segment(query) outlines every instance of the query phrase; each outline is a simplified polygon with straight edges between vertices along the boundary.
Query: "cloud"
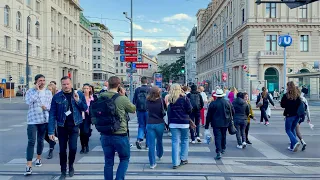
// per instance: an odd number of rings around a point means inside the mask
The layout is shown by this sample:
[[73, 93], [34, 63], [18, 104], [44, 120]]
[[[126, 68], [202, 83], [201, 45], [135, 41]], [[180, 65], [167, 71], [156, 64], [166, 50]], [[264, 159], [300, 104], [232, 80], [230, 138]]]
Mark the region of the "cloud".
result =
[[169, 43], [173, 46], [184, 46], [185, 42], [184, 41], [180, 41], [173, 39], [162, 39], [144, 38], [140, 38], [138, 39], [142, 41], [143, 48], [142, 46], [143, 50], [143, 51], [148, 52], [155, 55], [159, 53], [167, 48], [168, 48]]
[[181, 14], [176, 14], [168, 17], [164, 17], [163, 20], [165, 22], [183, 21], [181, 20], [193, 21], [194, 19], [194, 18], [186, 14], [180, 13]]
[[162, 31], [162, 29], [157, 28], [154, 28], [150, 29], [146, 29], [145, 32], [152, 33], [157, 33]]
[[133, 29], [139, 30], [143, 30], [142, 26], [138, 25], [134, 23], [133, 24]]

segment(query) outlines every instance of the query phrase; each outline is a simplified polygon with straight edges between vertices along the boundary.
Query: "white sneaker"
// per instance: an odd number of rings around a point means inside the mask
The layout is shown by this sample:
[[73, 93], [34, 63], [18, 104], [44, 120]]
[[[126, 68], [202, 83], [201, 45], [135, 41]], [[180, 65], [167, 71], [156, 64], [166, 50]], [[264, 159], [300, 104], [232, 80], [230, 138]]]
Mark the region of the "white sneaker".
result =
[[150, 166], [150, 169], [154, 169], [157, 165], [158, 164], [153, 164], [155, 165]]
[[293, 150], [293, 152], [297, 152], [300, 145], [300, 143], [298, 142], [294, 145]]
[[195, 141], [191, 141], [192, 145], [193, 144], [197, 143]]
[[242, 144], [243, 148], [246, 148], [247, 144], [248, 143], [244, 142]]
[[238, 150], [239, 149], [243, 149], [243, 146], [241, 145], [237, 145]]
[[200, 138], [201, 137], [197, 137], [196, 139], [198, 143], [201, 143], [202, 142]]
[[168, 134], [171, 138], [172, 135], [171, 132], [168, 132]]
[[289, 151], [293, 151], [290, 147], [289, 145], [288, 149]]

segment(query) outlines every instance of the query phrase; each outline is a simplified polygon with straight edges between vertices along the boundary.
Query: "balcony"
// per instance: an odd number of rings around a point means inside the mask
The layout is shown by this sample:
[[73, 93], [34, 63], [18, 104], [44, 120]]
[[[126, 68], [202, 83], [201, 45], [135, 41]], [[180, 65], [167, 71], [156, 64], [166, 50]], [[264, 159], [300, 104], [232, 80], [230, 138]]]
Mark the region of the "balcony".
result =
[[281, 50], [279, 51], [259, 51], [258, 57], [259, 59], [263, 58], [272, 59], [279, 58], [283, 58], [284, 54], [285, 53]]

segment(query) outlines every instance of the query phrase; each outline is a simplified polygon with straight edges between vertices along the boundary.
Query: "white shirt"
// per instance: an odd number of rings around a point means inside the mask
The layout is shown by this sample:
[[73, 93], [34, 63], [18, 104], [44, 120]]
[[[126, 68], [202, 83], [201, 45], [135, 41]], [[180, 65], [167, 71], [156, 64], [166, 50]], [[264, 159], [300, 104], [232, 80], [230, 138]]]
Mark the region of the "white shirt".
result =
[[208, 100], [207, 96], [205, 92], [201, 92], [200, 95], [201, 95], [204, 102], [206, 103]]
[[45, 102], [46, 98], [46, 91], [45, 90], [47, 89], [43, 88], [45, 89], [39, 90], [39, 97], [42, 104]]

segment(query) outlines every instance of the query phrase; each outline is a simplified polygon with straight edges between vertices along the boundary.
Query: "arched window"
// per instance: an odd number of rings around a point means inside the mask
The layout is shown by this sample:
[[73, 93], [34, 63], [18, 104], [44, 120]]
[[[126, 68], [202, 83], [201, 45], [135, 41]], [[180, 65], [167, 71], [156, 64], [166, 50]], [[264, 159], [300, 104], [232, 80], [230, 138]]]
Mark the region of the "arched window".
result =
[[36, 27], [36, 38], [39, 39], [40, 37], [40, 24], [37, 24]]
[[18, 10], [16, 17], [16, 29], [17, 31], [21, 31], [21, 14]]
[[31, 19], [32, 18], [28, 17], [27, 22], [27, 34], [30, 35], [31, 31]]
[[9, 26], [10, 24], [10, 8], [7, 4], [4, 8], [4, 24], [5, 26]]

